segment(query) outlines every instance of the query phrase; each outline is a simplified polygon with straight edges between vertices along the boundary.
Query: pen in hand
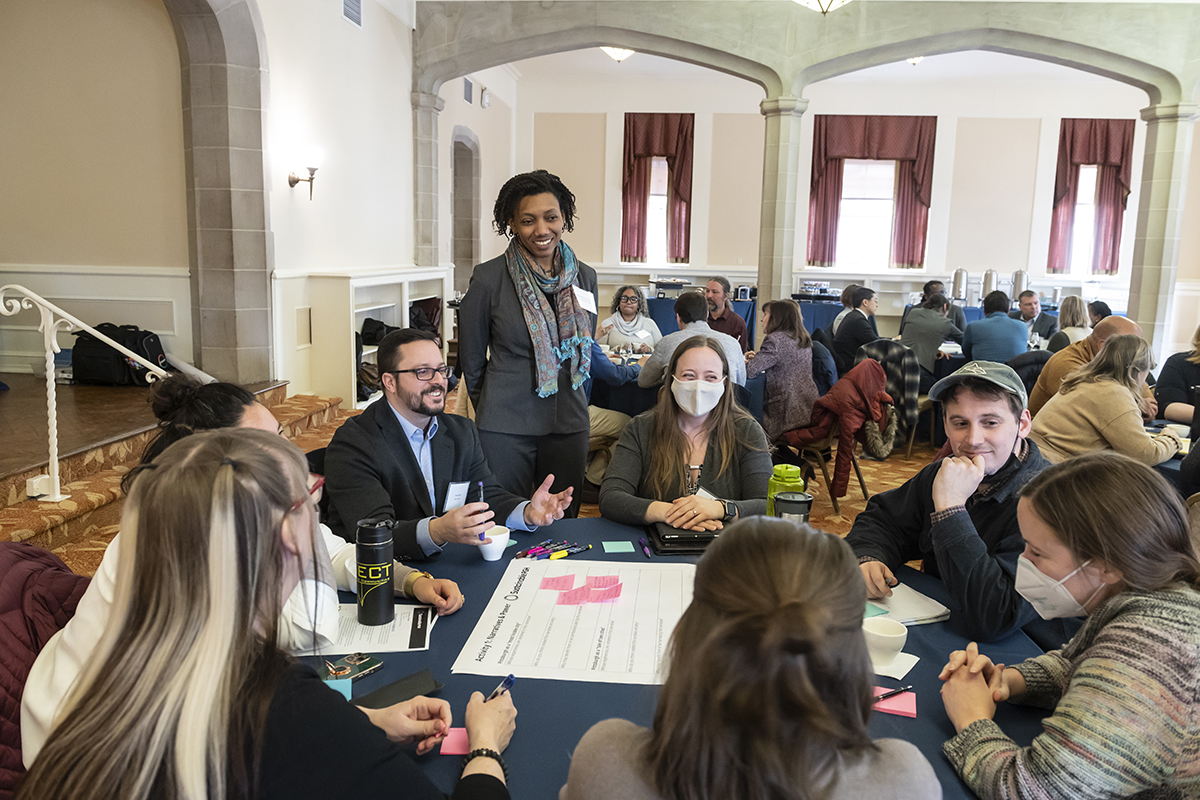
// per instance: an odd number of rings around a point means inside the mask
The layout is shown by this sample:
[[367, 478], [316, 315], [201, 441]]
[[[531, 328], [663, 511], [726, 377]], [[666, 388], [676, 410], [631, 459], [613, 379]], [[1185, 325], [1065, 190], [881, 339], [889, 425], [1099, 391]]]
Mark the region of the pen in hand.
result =
[[496, 698], [509, 691], [515, 682], [515, 675], [509, 674], [483, 702], [486, 702]]
[[[480, 494], [480, 498], [479, 502], [484, 503], [483, 482], [478, 480], [477, 484], [479, 489]], [[480, 541], [485, 540], [486, 534], [482, 532], [478, 535]]]

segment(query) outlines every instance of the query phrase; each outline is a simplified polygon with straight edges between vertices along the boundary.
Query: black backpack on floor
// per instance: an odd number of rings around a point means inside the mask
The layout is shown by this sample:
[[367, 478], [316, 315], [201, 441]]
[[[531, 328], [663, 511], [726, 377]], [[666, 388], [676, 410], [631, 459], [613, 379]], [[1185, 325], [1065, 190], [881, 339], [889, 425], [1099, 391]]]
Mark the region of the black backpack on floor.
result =
[[[133, 385], [144, 386], [149, 385], [147, 378], [149, 370], [84, 330], [73, 334], [78, 337], [72, 350], [72, 369], [74, 382], [81, 384], [113, 386]], [[157, 334], [143, 330], [133, 325], [118, 326], [112, 323], [99, 323], [96, 330], [164, 370], [168, 369], [165, 353]]]

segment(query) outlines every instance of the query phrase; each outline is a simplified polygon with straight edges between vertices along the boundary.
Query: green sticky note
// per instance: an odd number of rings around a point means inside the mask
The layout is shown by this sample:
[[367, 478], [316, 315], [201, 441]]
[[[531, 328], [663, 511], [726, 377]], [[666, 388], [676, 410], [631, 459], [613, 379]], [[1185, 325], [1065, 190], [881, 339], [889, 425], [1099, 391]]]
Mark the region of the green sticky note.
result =
[[632, 543], [628, 541], [606, 541], [602, 543], [605, 554], [606, 553], [635, 552], [635, 549]]
[[864, 613], [864, 619], [886, 614], [889, 613], [886, 609], [880, 607], [872, 603], [867, 602]]
[[506, 549], [517, 545], [517, 540], [510, 537], [505, 547]]

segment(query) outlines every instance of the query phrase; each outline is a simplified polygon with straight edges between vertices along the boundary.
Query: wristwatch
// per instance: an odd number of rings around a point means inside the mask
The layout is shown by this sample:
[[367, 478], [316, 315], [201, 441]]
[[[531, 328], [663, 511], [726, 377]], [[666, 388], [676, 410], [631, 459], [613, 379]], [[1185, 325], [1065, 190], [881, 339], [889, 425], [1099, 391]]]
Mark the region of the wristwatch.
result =
[[724, 516], [721, 523], [726, 524], [731, 522], [738, 516], [738, 510], [736, 506], [733, 502], [726, 500], [718, 500], [722, 503], [724, 510]]

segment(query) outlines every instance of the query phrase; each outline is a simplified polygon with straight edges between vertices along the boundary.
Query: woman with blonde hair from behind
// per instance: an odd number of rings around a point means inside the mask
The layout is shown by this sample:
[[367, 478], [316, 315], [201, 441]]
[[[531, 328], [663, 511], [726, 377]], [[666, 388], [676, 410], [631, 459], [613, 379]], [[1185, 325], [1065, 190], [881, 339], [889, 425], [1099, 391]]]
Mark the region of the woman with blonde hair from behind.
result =
[[1058, 393], [1045, 404], [1034, 419], [1031, 435], [1045, 458], [1055, 464], [1075, 455], [1109, 448], [1151, 466], [1161, 463], [1175, 455], [1182, 446], [1179, 436], [1168, 428], [1155, 435], [1147, 434], [1142, 423], [1144, 410], [1140, 389], [1155, 363], [1149, 345], [1137, 335], [1122, 335], [1109, 338], [1094, 360], [1067, 376]]
[[591, 727], [577, 746], [560, 800], [702, 800], [819, 800], [941, 798], [941, 788], [929, 763], [913, 744], [893, 739], [871, 740], [866, 727], [873, 707], [874, 676], [861, 629], [866, 592], [852, 549], [840, 538], [781, 520], [759, 517], [737, 523], [708, 547], [696, 570], [692, 603], [682, 615], [669, 644], [669, 670], [650, 730], [622, 719], [609, 719]]
[[1059, 307], [1059, 331], [1052, 336], [1047, 344], [1047, 348], [1051, 353], [1056, 352], [1087, 337], [1091, 332], [1090, 318], [1087, 307], [1081, 297], [1074, 295], [1064, 297]]
[[[326, 685], [310, 667], [293, 661], [277, 644], [279, 610], [311, 562], [317, 534], [316, 509], [304, 458], [297, 448], [271, 432], [241, 429], [200, 432], [171, 445], [139, 474], [125, 503], [119, 566], [111, 616], [99, 642], [16, 796], [21, 800], [181, 799], [320, 798], [343, 795], [348, 786], [365, 796], [431, 798], [444, 797], [398, 745], [416, 742], [418, 753], [428, 752], [451, 726], [451, 713], [446, 701], [418, 698], [380, 710], [357, 709]], [[499, 757], [513, 731], [515, 712], [508, 694], [485, 704], [477, 692], [467, 707], [465, 721], [471, 746], [497, 752], [470, 760], [455, 796], [508, 798]]]

